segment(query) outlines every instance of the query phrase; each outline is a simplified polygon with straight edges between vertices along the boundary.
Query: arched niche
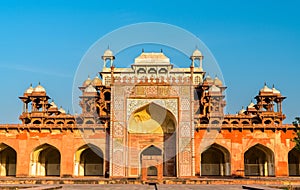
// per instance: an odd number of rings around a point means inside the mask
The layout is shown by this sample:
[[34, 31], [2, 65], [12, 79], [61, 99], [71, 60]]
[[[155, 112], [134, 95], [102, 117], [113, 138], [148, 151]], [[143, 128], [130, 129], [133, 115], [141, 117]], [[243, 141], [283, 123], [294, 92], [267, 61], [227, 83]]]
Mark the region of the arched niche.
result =
[[207, 149], [201, 153], [201, 175], [204, 176], [228, 176], [231, 174], [230, 169], [230, 154], [228, 150], [224, 147], [217, 144], [213, 144]]
[[75, 159], [74, 164], [74, 175], [77, 176], [103, 176], [104, 174], [104, 157], [103, 152], [100, 148], [96, 146], [91, 144], [86, 144], [88, 145], [84, 145], [77, 149], [77, 150], [74, 157]]
[[294, 148], [293, 149], [289, 151], [288, 156], [288, 164], [289, 172], [289, 176], [300, 176], [300, 151], [298, 149]]
[[245, 175], [248, 176], [274, 176], [274, 154], [272, 150], [265, 146], [260, 144], [250, 147], [244, 154], [244, 167]]
[[16, 154], [16, 152], [13, 148], [3, 143], [1, 143], [0, 146], [0, 176], [15, 176], [16, 174], [17, 152]]
[[31, 175], [34, 176], [60, 176], [60, 173], [61, 155], [58, 149], [55, 147], [46, 143], [39, 146], [34, 149], [31, 154], [31, 167], [30, 165], [31, 171]]

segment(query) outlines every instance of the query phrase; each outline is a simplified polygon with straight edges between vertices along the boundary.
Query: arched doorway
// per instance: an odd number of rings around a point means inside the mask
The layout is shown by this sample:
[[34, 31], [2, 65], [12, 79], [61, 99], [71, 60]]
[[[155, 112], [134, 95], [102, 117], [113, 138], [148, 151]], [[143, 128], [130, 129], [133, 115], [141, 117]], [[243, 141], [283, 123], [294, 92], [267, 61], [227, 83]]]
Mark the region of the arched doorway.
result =
[[94, 145], [89, 144], [81, 147], [75, 152], [75, 170], [74, 175], [77, 176], [103, 176], [104, 174], [104, 168], [103, 163], [104, 165], [103, 153], [101, 149]]
[[[158, 175], [162, 175], [162, 169], [163, 171], [162, 165], [163, 163], [162, 150], [153, 145], [151, 145], [142, 151], [140, 155], [140, 160], [142, 177], [144, 180], [146, 176], [143, 176], [143, 175], [147, 174], [147, 176], [152, 177], [158, 177]], [[157, 171], [160, 170], [160, 172]]]
[[158, 175], [157, 172], [157, 168], [154, 166], [150, 166], [149, 168], [148, 166], [147, 172], [147, 176], [157, 176]]
[[295, 148], [293, 148], [293, 149], [289, 151], [288, 156], [288, 162], [289, 172], [289, 176], [300, 176], [300, 151]]
[[47, 144], [43, 144], [38, 147], [32, 152], [31, 157], [31, 174], [34, 176], [60, 176], [60, 169], [61, 155], [58, 149], [51, 145]]
[[[163, 171], [162, 174], [163, 176], [174, 177], [176, 176], [176, 127], [176, 120], [173, 114], [167, 109], [153, 102], [139, 108], [133, 112], [129, 119], [128, 138], [131, 143], [130, 147], [134, 147], [135, 145], [142, 144], [142, 146], [135, 148], [140, 150], [147, 146], [155, 144], [161, 148], [162, 156], [161, 154]], [[136, 152], [132, 153], [130, 151], [129, 156], [136, 156]], [[134, 165], [134, 163], [131, 164]]]
[[244, 165], [245, 169], [244, 169], [246, 177], [247, 176], [274, 176], [274, 155], [273, 151], [266, 147], [260, 144], [257, 144], [246, 151], [244, 155]]
[[204, 176], [226, 176], [230, 175], [230, 155], [229, 151], [225, 148], [219, 145], [215, 144], [213, 144], [206, 150], [201, 154], [201, 175]]
[[14, 149], [7, 145], [2, 143], [1, 145], [0, 143], [0, 176], [15, 176], [16, 174], [16, 160], [17, 162], [16, 152]]

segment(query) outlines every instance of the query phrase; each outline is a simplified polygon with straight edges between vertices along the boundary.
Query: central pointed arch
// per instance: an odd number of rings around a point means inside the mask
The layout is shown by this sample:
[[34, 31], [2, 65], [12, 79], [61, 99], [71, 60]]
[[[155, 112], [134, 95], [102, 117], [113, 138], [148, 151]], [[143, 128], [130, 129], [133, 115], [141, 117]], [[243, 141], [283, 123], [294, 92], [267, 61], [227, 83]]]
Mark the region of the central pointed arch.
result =
[[61, 155], [58, 149], [55, 147], [49, 144], [45, 143], [37, 147], [32, 151], [31, 156], [31, 175], [36, 176], [60, 176]]
[[77, 176], [103, 176], [104, 174], [104, 166], [103, 151], [98, 147], [92, 144], [86, 144], [77, 149], [75, 153], [75, 158], [74, 175]]
[[224, 147], [215, 143], [209, 147], [209, 148], [202, 152], [201, 157], [201, 175], [204, 176], [229, 176], [230, 174], [230, 154], [228, 150]]
[[[133, 139], [136, 143], [134, 144], [139, 144], [142, 138], [144, 142], [142, 143], [144, 147], [151, 146], [155, 140], [155, 145], [161, 147], [162, 153], [162, 165], [163, 171], [162, 175], [172, 177], [176, 176], [176, 152], [177, 148], [176, 141], [176, 136], [177, 124], [176, 119], [172, 112], [166, 108], [154, 102], [152, 102], [139, 108], [132, 113], [129, 119], [128, 124], [128, 129], [129, 139]], [[140, 147], [136, 147], [141, 151]], [[141, 171], [141, 169], [138, 170]]]
[[0, 176], [15, 176], [16, 174], [16, 170], [17, 154], [15, 150], [11, 147], [3, 143], [1, 143], [0, 146]]
[[256, 144], [247, 150], [244, 154], [244, 165], [245, 169], [244, 169], [246, 177], [247, 176], [274, 176], [274, 154], [272, 150], [265, 146], [260, 144]]

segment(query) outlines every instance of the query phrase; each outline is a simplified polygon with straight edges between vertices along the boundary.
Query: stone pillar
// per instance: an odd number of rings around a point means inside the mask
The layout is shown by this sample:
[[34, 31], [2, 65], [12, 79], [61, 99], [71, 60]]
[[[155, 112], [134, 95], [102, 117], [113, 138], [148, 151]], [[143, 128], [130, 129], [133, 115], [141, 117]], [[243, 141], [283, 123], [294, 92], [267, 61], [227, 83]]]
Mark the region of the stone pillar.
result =
[[[240, 144], [233, 143], [232, 147], [231, 158], [231, 171], [232, 175], [237, 176], [245, 176], [244, 159], [244, 155], [240, 148]], [[235, 148], [236, 147], [238, 148]]]
[[[16, 172], [16, 177], [27, 177], [30, 175], [29, 172], [31, 168], [30, 167], [30, 156], [31, 152], [28, 150], [27, 143], [27, 139], [23, 140], [18, 139], [19, 143], [18, 141], [19, 146], [19, 150], [16, 150], [17, 154]], [[34, 168], [36, 168], [35, 166]]]
[[61, 153], [60, 151], [61, 156], [60, 171], [60, 176], [63, 177], [69, 177], [73, 176], [74, 172], [74, 155], [75, 151], [71, 148], [68, 146], [63, 146], [69, 144], [73, 144], [73, 140], [68, 136], [64, 136], [66, 137], [62, 139]]

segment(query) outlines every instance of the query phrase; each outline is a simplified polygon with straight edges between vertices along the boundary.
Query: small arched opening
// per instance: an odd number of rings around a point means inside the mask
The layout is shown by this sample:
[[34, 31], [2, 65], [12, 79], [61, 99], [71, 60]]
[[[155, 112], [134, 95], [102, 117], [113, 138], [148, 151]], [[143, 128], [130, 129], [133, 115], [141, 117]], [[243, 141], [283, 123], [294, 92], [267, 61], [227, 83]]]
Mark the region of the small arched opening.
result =
[[151, 166], [147, 168], [147, 176], [157, 176], [158, 175], [157, 170], [158, 169], [154, 166]]
[[15, 176], [16, 174], [16, 170], [17, 154], [15, 150], [11, 147], [3, 143], [1, 143], [0, 146], [0, 176]]

